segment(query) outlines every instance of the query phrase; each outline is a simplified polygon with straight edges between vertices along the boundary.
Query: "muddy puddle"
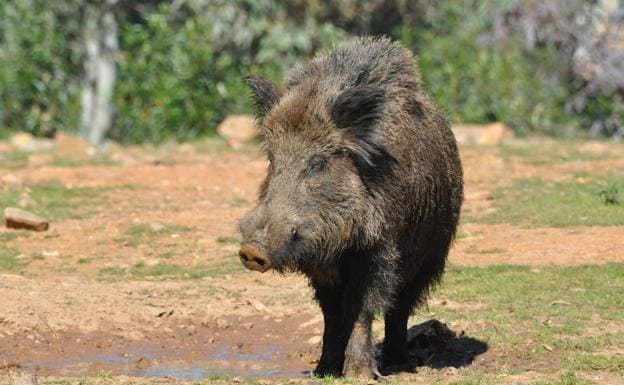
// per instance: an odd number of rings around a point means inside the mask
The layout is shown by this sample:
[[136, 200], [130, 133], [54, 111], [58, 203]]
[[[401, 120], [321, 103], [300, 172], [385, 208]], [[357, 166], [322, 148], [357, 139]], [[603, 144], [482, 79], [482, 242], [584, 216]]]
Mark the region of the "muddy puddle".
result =
[[42, 376], [89, 376], [105, 372], [115, 375], [126, 375], [140, 377], [170, 377], [182, 380], [198, 380], [217, 375], [237, 376], [247, 378], [300, 378], [309, 376], [309, 369], [314, 366], [314, 360], [319, 353], [319, 347], [305, 343], [316, 329], [303, 331], [297, 326], [310, 317], [294, 317], [288, 320], [277, 323], [273, 320], [256, 320], [253, 328], [249, 329], [249, 322], [243, 322], [239, 319], [217, 322], [213, 325], [202, 325], [189, 332], [189, 327], [171, 325], [166, 328], [169, 332], [142, 333], [143, 338], [126, 338], [124, 334], [55, 332], [54, 334], [39, 333], [24, 335], [17, 334], [0, 339], [4, 348], [0, 350], [0, 366], [17, 369]]
[[305, 367], [294, 367], [288, 358], [288, 352], [282, 350], [281, 346], [266, 346], [247, 353], [239, 351], [229, 346], [222, 346], [212, 347], [203, 351], [195, 351], [190, 354], [184, 351], [167, 350], [137, 346], [122, 354], [88, 354], [78, 357], [67, 358], [63, 357], [19, 361], [19, 367], [25, 371], [42, 375], [80, 376], [97, 374], [103, 371], [118, 374], [141, 377], [170, 377], [182, 380], [199, 380], [216, 375], [226, 375], [255, 378], [260, 377], [286, 377], [290, 378], [306, 376]]
[[[173, 322], [167, 327], [138, 335], [136, 331], [128, 333], [54, 333], [15, 334], [0, 340], [7, 349], [0, 351], [0, 365], [43, 376], [86, 376], [106, 373], [139, 377], [169, 377], [181, 380], [198, 380], [217, 375], [236, 376], [246, 378], [267, 378], [284, 379], [308, 377], [320, 353], [320, 343], [310, 344], [310, 336], [317, 335], [319, 329], [309, 322], [310, 315], [298, 315], [285, 320], [263, 319], [250, 321], [241, 318], [226, 320], [220, 319], [211, 324], [202, 323], [199, 328]], [[479, 355], [487, 351], [487, 344], [456, 333], [438, 321], [433, 320], [411, 327], [408, 334], [410, 354], [414, 367], [424, 365], [436, 368], [468, 366]]]

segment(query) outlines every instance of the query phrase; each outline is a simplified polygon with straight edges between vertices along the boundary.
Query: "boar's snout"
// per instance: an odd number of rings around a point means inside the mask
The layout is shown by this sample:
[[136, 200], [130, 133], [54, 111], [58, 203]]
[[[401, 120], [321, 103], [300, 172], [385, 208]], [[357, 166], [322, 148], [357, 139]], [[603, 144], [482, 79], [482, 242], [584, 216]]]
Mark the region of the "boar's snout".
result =
[[246, 244], [243, 244], [239, 252], [240, 259], [243, 264], [247, 269], [261, 272], [265, 272], [271, 268], [271, 262], [269, 258], [260, 251], [258, 247], [250, 243]]

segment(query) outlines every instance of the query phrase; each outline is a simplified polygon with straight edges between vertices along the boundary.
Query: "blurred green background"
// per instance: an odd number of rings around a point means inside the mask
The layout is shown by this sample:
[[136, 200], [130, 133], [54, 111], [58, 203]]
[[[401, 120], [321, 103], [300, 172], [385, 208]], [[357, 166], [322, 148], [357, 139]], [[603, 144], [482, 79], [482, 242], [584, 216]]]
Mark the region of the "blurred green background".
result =
[[[385, 34], [399, 40], [416, 53], [427, 92], [455, 123], [480, 123], [503, 121], [519, 134], [537, 132], [560, 136], [623, 137], [624, 133], [624, 2], [616, 0], [577, 1], [467, 0], [444, 1], [370, 0], [176, 0], [172, 1], [92, 0], [10, 0], [0, 3], [0, 137], [19, 130], [50, 137], [58, 130], [88, 135], [92, 118], [85, 117], [85, 105], [97, 103], [87, 92], [104, 92], [105, 132], [91, 140], [97, 142], [109, 138], [126, 143], [159, 142], [167, 138], [182, 140], [213, 134], [217, 125], [227, 114], [249, 112], [248, 92], [241, 77], [252, 72], [279, 82], [286, 68], [352, 36]], [[107, 95], [97, 75], [108, 71], [111, 90]]]

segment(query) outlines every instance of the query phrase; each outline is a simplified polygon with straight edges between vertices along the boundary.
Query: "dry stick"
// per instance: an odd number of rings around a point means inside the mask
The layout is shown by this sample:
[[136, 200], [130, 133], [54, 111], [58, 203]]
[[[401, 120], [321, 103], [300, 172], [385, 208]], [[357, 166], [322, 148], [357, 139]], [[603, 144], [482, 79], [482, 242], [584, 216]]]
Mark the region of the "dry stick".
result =
[[49, 324], [46, 317], [43, 315], [39, 315], [39, 318], [42, 323], [51, 331], [55, 339], [58, 339], [59, 337], [57, 333]]

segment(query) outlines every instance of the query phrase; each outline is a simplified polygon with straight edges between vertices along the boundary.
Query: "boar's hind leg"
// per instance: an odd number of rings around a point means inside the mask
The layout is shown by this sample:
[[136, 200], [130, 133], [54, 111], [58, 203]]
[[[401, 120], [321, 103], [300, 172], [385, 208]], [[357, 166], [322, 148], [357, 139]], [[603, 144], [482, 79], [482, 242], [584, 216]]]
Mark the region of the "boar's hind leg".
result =
[[430, 278], [421, 274], [417, 274], [411, 283], [400, 289], [390, 307], [385, 313], [384, 319], [385, 323], [385, 333], [382, 351], [382, 364], [385, 372], [408, 371], [414, 368], [410, 366], [407, 342], [407, 328], [409, 316], [416, 305], [422, 301], [425, 294], [430, 283]]
[[440, 250], [425, 258], [426, 262], [419, 266], [417, 270], [407, 273], [404, 279], [407, 283], [400, 288], [393, 299], [389, 309], [385, 312], [385, 334], [382, 351], [382, 364], [385, 372], [394, 372], [414, 369], [409, 360], [407, 344], [407, 325], [409, 316], [416, 307], [423, 302], [432, 284], [439, 280], [444, 269], [449, 242], [448, 238], [439, 238], [435, 250]]
[[316, 284], [316, 296], [322, 309], [324, 320], [324, 329], [321, 358], [314, 372], [315, 375], [322, 377], [330, 375], [336, 377], [341, 376], [343, 366], [345, 349], [348, 341], [348, 335], [345, 329], [345, 325], [342, 314], [341, 294], [339, 290], [319, 287]]
[[383, 343], [382, 356], [382, 363], [384, 371], [392, 372], [398, 370], [408, 369], [407, 365], [409, 360], [407, 345], [407, 324], [410, 312], [410, 306], [399, 302], [386, 312], [384, 317], [385, 325], [385, 335]]

